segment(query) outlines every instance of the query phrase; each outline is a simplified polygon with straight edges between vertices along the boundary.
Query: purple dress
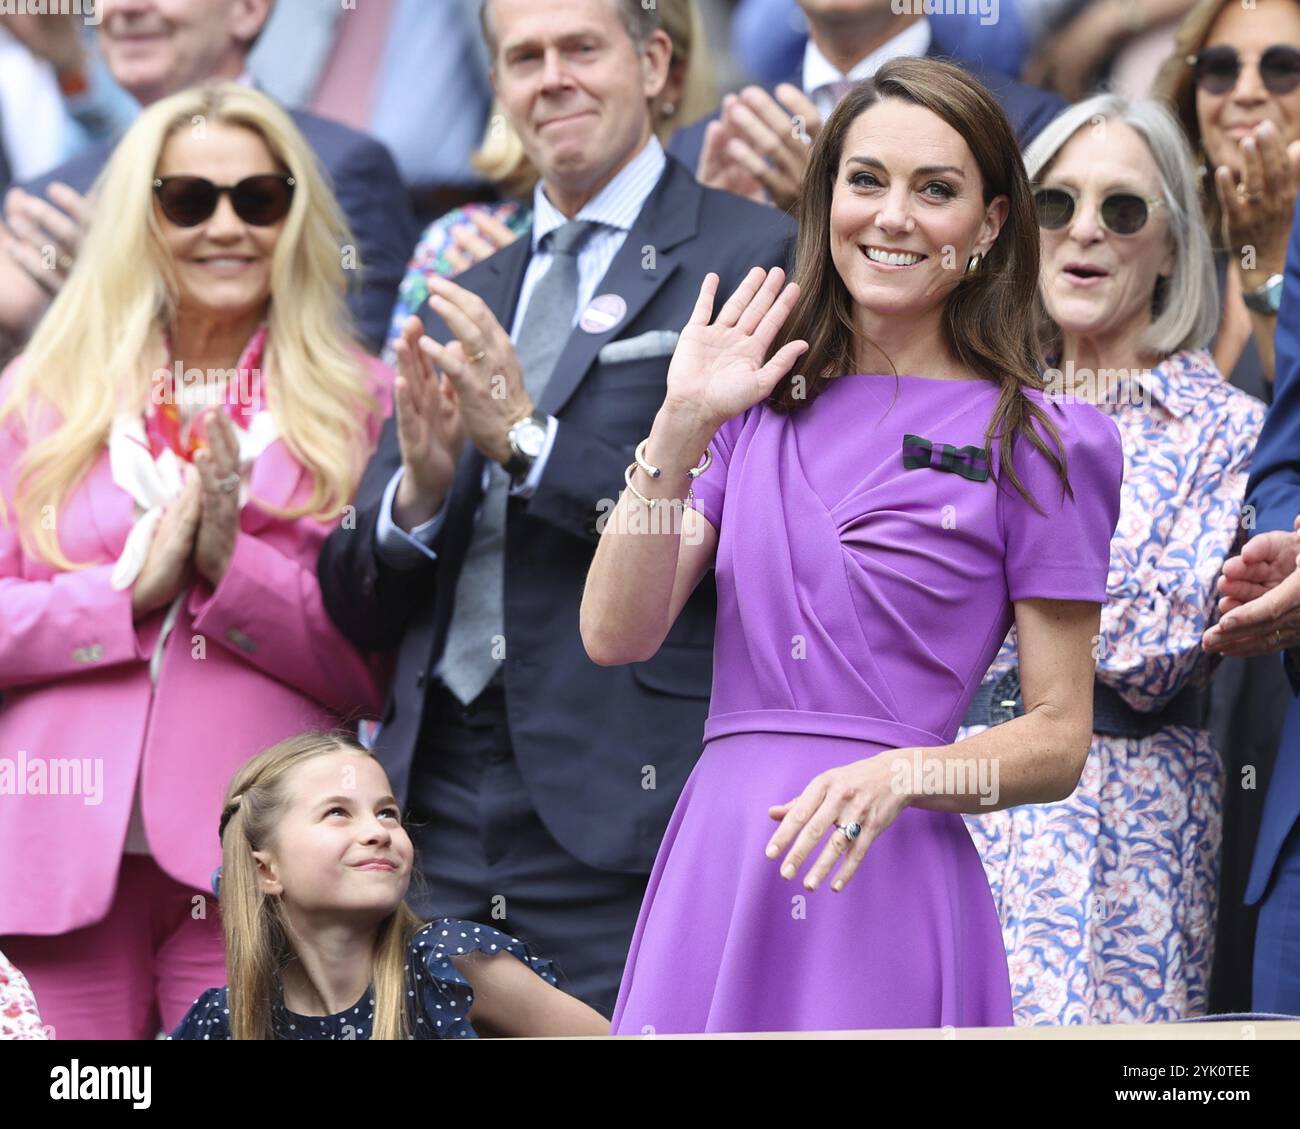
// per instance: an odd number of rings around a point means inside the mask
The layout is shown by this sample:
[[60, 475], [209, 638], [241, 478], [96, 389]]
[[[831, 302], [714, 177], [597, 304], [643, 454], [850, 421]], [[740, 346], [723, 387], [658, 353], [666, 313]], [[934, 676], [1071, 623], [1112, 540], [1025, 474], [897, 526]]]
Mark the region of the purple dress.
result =
[[[1044, 513], [1039, 515], [1013, 488], [945, 469], [944, 445], [981, 447], [999, 390], [988, 382], [860, 374], [836, 379], [809, 406], [789, 416], [760, 404], [722, 425], [712, 445], [714, 465], [694, 483], [698, 508], [720, 533], [715, 565], [718, 602], [711, 709], [699, 761], [688, 779], [659, 849], [633, 938], [613, 1019], [612, 1034], [772, 1031], [1012, 1025], [1011, 993], [998, 917], [981, 862], [961, 815], [907, 807], [873, 845], [844, 891], [805, 891], [801, 882], [822, 846], [789, 882], [763, 851], [777, 825], [766, 809], [797, 797], [816, 774], [891, 749], [949, 744], [1013, 620], [1012, 600], [1040, 598], [1105, 602], [1110, 542], [1117, 518], [1124, 457], [1115, 423], [1087, 403], [1059, 403], [1031, 391], [1061, 433], [1073, 497], [1065, 496], [1045, 457], [1023, 440], [1015, 451], [1016, 470]], [[902, 446], [907, 433], [933, 442], [929, 465], [905, 469]]]

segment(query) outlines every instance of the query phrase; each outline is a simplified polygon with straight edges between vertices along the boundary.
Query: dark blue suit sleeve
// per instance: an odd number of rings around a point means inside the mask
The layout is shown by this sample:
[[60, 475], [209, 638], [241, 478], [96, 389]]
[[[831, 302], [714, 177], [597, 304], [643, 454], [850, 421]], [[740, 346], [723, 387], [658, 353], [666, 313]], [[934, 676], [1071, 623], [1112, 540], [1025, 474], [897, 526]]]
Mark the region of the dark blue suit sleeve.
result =
[[1300, 222], [1294, 222], [1286, 260], [1284, 289], [1275, 338], [1275, 393], [1256, 448], [1247, 489], [1247, 503], [1255, 509], [1255, 531], [1292, 530], [1295, 517], [1300, 513]]
[[354, 500], [355, 519], [336, 528], [323, 544], [317, 567], [323, 602], [333, 622], [355, 647], [366, 652], [384, 651], [398, 646], [409, 624], [412, 609], [433, 598], [439, 566], [436, 560], [418, 559], [410, 569], [393, 569], [376, 552], [378, 518], [385, 488], [402, 461], [394, 414], [386, 421], [376, 450], [367, 467]]
[[360, 282], [350, 288], [349, 304], [364, 346], [377, 354], [385, 340], [398, 289], [417, 236], [407, 192], [392, 156], [382, 144], [364, 135], [356, 134], [357, 142], [348, 148], [331, 170], [336, 195], [357, 240], [361, 258], [362, 272]]

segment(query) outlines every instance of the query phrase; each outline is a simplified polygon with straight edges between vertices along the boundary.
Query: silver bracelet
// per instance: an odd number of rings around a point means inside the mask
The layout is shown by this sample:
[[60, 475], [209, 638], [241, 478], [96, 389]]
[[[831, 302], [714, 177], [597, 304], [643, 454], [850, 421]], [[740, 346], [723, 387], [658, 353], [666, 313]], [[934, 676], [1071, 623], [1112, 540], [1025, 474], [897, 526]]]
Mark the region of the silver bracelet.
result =
[[[636, 463], [652, 478], [659, 478], [663, 472], [660, 468], [649, 463], [646, 457], [646, 446], [650, 436], [646, 436], [637, 446], [635, 450]], [[712, 460], [711, 450], [707, 446], [702, 457], [702, 465], [697, 465], [687, 470], [687, 474], [692, 480], [698, 477], [710, 467]]]
[[688, 491], [685, 499], [667, 498], [660, 498], [656, 499], [648, 498], [639, 492], [632, 483], [632, 475], [639, 464], [635, 462], [629, 464], [625, 471], [625, 484], [635, 497], [649, 508], [653, 510], [657, 504], [663, 502], [668, 504], [694, 508], [695, 496], [693, 492], [693, 487], [688, 486]]

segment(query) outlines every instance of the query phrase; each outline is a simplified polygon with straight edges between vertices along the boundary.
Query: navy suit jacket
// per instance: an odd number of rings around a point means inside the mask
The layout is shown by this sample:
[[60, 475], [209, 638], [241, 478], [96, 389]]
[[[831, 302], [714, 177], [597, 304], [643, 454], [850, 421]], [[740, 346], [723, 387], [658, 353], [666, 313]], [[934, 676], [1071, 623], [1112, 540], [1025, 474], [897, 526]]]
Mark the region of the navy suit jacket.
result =
[[[1275, 393], [1253, 459], [1246, 500], [1255, 510], [1256, 533], [1275, 530], [1292, 531], [1295, 517], [1300, 513], [1300, 210], [1297, 210], [1287, 254], [1284, 290], [1275, 337]], [[1284, 724], [1280, 746], [1265, 801], [1245, 901], [1251, 905], [1263, 898], [1281, 849], [1300, 814], [1300, 670], [1296, 661], [1300, 648], [1293, 648], [1284, 659], [1293, 695]]]
[[[962, 66], [989, 89], [1006, 113], [1023, 149], [1056, 116], [1070, 104], [1060, 95], [1021, 83], [1003, 74], [977, 70], [961, 60], [948, 58], [938, 53], [932, 44], [926, 58], [941, 58]], [[693, 170], [697, 168], [707, 125], [719, 117], [714, 114], [676, 130], [667, 150]], [[786, 81], [802, 90], [802, 73], [798, 72]]]
[[[382, 144], [365, 133], [296, 108], [288, 111], [326, 170], [337, 198], [358, 243], [358, 252], [362, 267], [349, 288], [349, 306], [362, 342], [376, 354], [385, 341], [398, 289], [416, 239], [415, 223], [406, 191], [392, 156]], [[112, 154], [114, 142], [100, 142], [22, 188], [44, 197], [51, 182], [62, 181], [83, 195], [88, 191]]]
[[[711, 690], [716, 593], [711, 577], [698, 585], [655, 656], [644, 662], [602, 668], [587, 656], [579, 632], [579, 606], [602, 519], [624, 488], [624, 473], [664, 398], [670, 350], [651, 356], [599, 359], [603, 345], [657, 331], [680, 331], [690, 318], [705, 273], [720, 274], [720, 295], [729, 295], [753, 266], [789, 266], [794, 224], [778, 210], [700, 186], [688, 169], [671, 159], [595, 293], [620, 295], [628, 308], [619, 323], [599, 333], [575, 327], [537, 406], [559, 420], [555, 440], [534, 495], [508, 499], [505, 544], [505, 685], [510, 734], [521, 773], [542, 822], [565, 849], [592, 867], [648, 874], [683, 785], [699, 756]], [[336, 529], [323, 547], [318, 569], [325, 605], [342, 632], [363, 651], [397, 650], [396, 668], [377, 749], [401, 803], [407, 800], [413, 760], [439, 753], [419, 745], [425, 697], [446, 640], [456, 586], [483, 493], [484, 457], [468, 442], [453, 480], [433, 560], [395, 571], [377, 556], [375, 540], [382, 494], [402, 460], [392, 418], [358, 489], [355, 528]], [[511, 327], [532, 245], [528, 233], [456, 279], [483, 299], [503, 326]], [[451, 340], [446, 324], [426, 308], [423, 315], [431, 337]]]

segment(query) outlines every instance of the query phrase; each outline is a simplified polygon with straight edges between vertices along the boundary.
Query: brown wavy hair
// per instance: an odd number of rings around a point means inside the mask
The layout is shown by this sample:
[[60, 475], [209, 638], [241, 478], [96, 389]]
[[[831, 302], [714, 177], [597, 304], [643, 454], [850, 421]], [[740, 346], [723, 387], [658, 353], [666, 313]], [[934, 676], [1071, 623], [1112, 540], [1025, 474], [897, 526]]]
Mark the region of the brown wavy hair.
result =
[[[963, 366], [1001, 389], [985, 443], [1000, 442], [1001, 465], [1008, 480], [1033, 507], [1039, 508], [1015, 471], [1011, 453], [1019, 434], [1044, 454], [1071, 496], [1063, 445], [1053, 421], [1025, 393], [1028, 388], [1043, 389], [1038, 339], [1042, 310], [1038, 292], [1040, 261], [1039, 231], [1030, 188], [1014, 132], [998, 103], [980, 83], [956, 65], [930, 59], [899, 58], [886, 63], [873, 77], [852, 89], [838, 105], [814, 142], [796, 210], [799, 225], [794, 276], [800, 287], [799, 299], [770, 352], [793, 340], [806, 340], [810, 346], [800, 365], [805, 395], [795, 395], [794, 374], [789, 374], [775, 387], [767, 403], [777, 411], [794, 412], [814, 401], [830, 380], [855, 370], [855, 347], [861, 335], [854, 322], [854, 300], [829, 255], [828, 238], [832, 200], [845, 140], [857, 117], [884, 99], [897, 99], [929, 110], [963, 136], [980, 168], [985, 205], [1005, 195], [1010, 205], [1006, 222], [976, 271], [965, 273], [947, 299], [942, 323], [945, 343]], [[1033, 422], [1048, 432], [1057, 451], [1050, 449]]]

